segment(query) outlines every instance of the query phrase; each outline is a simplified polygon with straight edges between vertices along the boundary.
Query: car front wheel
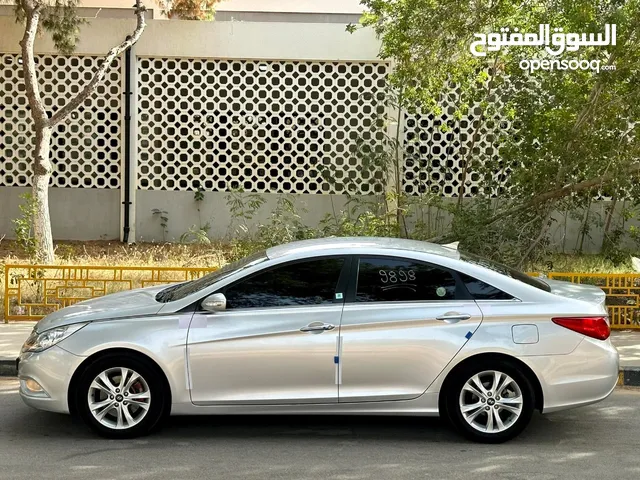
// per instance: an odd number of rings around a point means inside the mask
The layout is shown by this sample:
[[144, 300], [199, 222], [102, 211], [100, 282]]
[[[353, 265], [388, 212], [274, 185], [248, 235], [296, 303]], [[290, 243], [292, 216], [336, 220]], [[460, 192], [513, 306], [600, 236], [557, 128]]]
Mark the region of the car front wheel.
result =
[[111, 438], [130, 438], [147, 434], [158, 425], [164, 414], [165, 408], [165, 392], [163, 384], [154, 368], [145, 361], [129, 355], [110, 355], [99, 359], [88, 367], [81, 376], [76, 394], [77, 411], [84, 422], [100, 435]]
[[472, 440], [485, 443], [500, 443], [511, 439], [521, 433], [530, 421], [534, 408], [534, 395], [532, 386], [526, 376], [522, 374], [516, 366], [505, 361], [497, 364], [483, 363], [474, 365], [457, 372], [447, 391], [446, 404], [447, 415], [456, 428]]

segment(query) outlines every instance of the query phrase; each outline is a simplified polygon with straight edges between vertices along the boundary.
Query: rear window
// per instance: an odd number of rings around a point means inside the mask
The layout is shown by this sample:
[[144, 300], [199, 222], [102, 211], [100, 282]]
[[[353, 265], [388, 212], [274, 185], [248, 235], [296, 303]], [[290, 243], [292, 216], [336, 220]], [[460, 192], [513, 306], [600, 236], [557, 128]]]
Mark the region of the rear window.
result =
[[480, 266], [484, 267], [511, 278], [522, 282], [526, 284], [547, 292], [552, 291], [548, 284], [538, 278], [532, 277], [522, 272], [502, 264], [472, 254], [460, 252], [460, 256], [461, 260]]
[[505, 292], [482, 281], [460, 272], [460, 276], [472, 297], [476, 300], [513, 300], [512, 296]]

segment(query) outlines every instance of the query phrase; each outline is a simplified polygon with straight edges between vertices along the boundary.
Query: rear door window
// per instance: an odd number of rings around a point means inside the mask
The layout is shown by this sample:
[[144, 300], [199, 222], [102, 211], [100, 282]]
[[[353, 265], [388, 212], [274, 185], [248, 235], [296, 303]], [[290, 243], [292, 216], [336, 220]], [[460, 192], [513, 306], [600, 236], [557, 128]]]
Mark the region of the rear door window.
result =
[[458, 298], [456, 279], [451, 271], [437, 266], [411, 259], [390, 257], [360, 257], [358, 268], [355, 301], [362, 302], [428, 301], [451, 300]]

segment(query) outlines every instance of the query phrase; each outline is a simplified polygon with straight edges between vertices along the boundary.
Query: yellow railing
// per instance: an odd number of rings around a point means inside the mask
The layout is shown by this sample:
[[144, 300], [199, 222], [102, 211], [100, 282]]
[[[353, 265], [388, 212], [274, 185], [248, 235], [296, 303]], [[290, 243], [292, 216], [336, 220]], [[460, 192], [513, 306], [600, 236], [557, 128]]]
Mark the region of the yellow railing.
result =
[[198, 278], [215, 270], [215, 268], [131, 267], [89, 266], [54, 266], [6, 264], [4, 268], [4, 319], [5, 323], [11, 320], [38, 320], [52, 312], [80, 301], [121, 291], [155, 285], [174, 283]]
[[[79, 301], [101, 296], [119, 291], [154, 285], [167, 284], [198, 278], [216, 269], [214, 268], [129, 267], [87, 266], [63, 266], [17, 265], [7, 264], [5, 268], [4, 289], [4, 316], [5, 322], [12, 320], [37, 320], [50, 313]], [[574, 283], [596, 285], [605, 291], [612, 329], [640, 329], [640, 274], [598, 274], [564, 273], [547, 273], [548, 278], [569, 281]]]

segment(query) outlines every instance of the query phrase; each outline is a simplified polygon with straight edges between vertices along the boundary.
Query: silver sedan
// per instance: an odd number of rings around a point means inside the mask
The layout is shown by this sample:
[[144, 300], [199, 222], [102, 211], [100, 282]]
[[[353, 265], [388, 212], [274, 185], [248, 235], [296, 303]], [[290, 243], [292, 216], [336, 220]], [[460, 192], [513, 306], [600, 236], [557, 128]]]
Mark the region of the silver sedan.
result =
[[595, 403], [609, 396], [618, 378], [618, 355], [610, 340], [604, 293], [599, 288], [534, 278], [449, 247], [415, 241], [380, 238], [332, 238], [291, 243], [262, 251], [195, 281], [118, 293], [69, 306], [42, 319], [24, 345], [19, 360], [20, 393], [25, 403], [38, 409], [77, 414], [98, 434], [118, 438], [142, 435], [156, 429], [167, 415], [236, 414], [331, 414], [444, 416], [463, 434], [476, 441], [498, 443], [514, 437], [524, 429], [536, 409], [544, 413]]

